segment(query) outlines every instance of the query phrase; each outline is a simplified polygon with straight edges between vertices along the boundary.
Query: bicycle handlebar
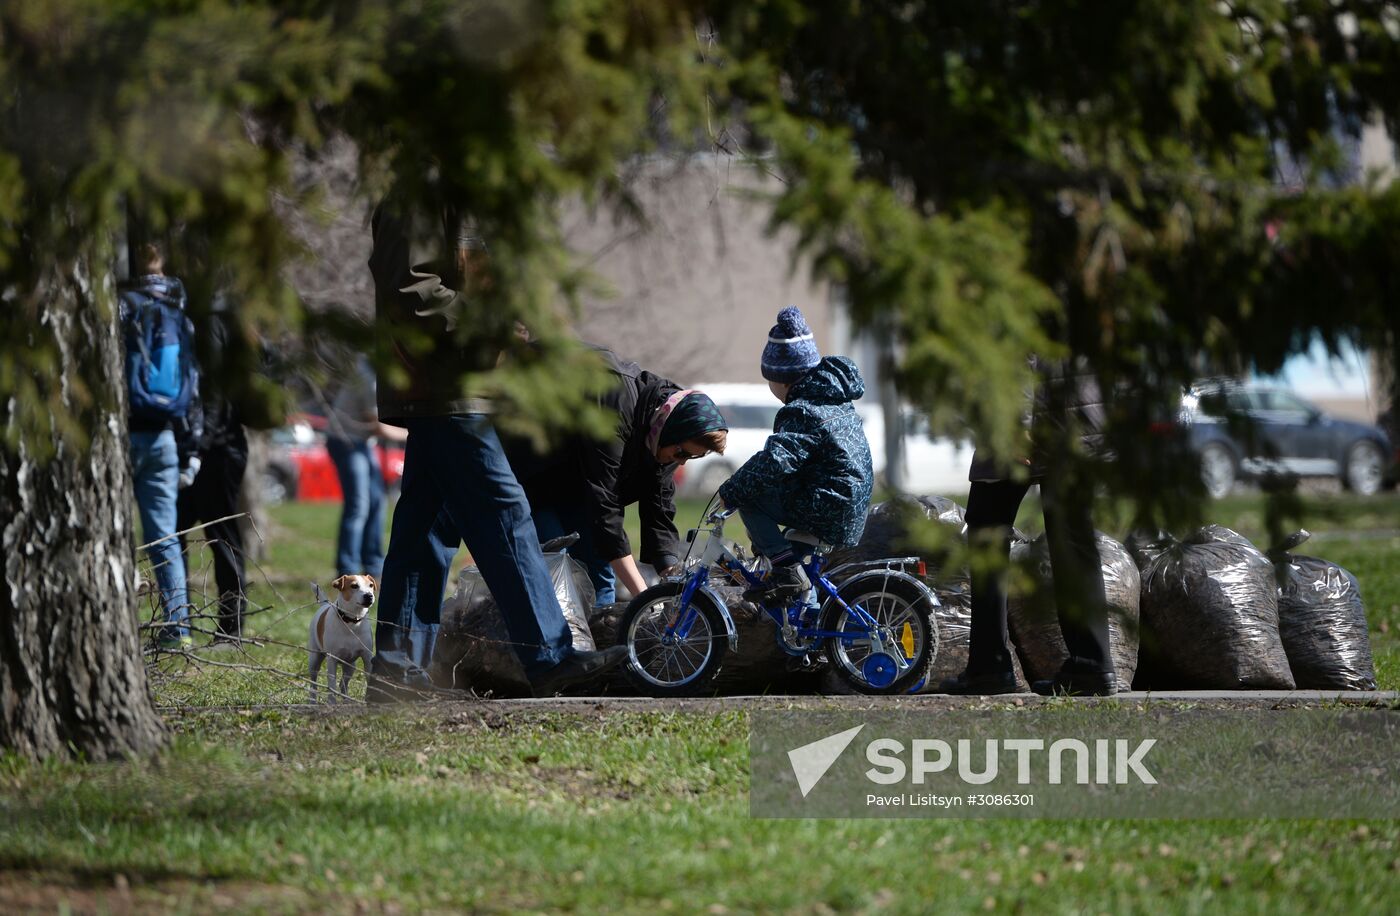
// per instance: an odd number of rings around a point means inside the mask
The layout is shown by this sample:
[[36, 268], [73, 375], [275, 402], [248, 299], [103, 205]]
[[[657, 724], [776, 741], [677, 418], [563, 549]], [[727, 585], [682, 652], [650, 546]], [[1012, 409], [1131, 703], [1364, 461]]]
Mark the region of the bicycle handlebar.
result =
[[731, 508], [721, 508], [709, 514], [708, 521], [713, 522], [723, 521], [733, 515], [738, 510]]

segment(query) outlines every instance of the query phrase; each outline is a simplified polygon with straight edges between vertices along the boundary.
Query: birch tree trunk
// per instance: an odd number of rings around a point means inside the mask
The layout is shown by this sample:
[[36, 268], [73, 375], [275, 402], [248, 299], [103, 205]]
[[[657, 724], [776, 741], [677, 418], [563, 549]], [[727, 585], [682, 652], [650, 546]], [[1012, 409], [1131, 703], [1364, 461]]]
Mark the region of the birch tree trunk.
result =
[[42, 358], [9, 360], [2, 370], [28, 376], [6, 387], [15, 393], [0, 402], [0, 688], [0, 747], [29, 758], [79, 757], [95, 760], [149, 753], [162, 745], [165, 731], [150, 699], [138, 639], [134, 569], [135, 531], [120, 336], [105, 269], [95, 278], [89, 265], [106, 263], [89, 249], [85, 257], [42, 269], [28, 294], [6, 288], [0, 327], [12, 347], [21, 346]]

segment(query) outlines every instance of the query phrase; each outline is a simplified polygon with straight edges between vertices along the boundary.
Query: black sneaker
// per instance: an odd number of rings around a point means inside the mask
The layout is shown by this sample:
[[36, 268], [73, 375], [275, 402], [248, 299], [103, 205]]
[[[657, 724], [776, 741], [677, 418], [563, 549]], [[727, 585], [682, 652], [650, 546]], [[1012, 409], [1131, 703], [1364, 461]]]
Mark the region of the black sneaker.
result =
[[988, 672], [973, 674], [966, 671], [956, 677], [944, 679], [940, 684], [938, 693], [952, 695], [976, 696], [1010, 694], [1019, 693], [1019, 688], [1014, 672]]
[[1036, 681], [1030, 686], [1035, 693], [1046, 696], [1055, 695], [1084, 696], [1111, 696], [1117, 692], [1116, 674], [1112, 671], [1098, 672], [1062, 669], [1053, 679]]
[[565, 687], [592, 680], [618, 665], [628, 658], [627, 646], [619, 645], [600, 651], [576, 651], [562, 662], [530, 682], [537, 698], [552, 697]]
[[796, 564], [775, 566], [761, 585], [744, 591], [743, 596], [745, 600], [758, 604], [776, 605], [789, 600], [811, 589], [811, 584], [802, 567]]

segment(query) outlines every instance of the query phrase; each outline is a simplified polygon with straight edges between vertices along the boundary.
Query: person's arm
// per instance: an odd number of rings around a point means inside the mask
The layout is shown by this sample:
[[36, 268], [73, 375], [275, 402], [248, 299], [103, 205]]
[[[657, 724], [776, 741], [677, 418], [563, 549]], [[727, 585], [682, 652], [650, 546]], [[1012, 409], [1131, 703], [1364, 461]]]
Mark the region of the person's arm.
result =
[[204, 419], [203, 406], [197, 395], [192, 400], [186, 415], [172, 421], [171, 427], [176, 441], [179, 470], [178, 486], [182, 489], [191, 485], [201, 469], [202, 463], [200, 451]]
[[819, 443], [819, 430], [806, 430], [805, 425], [793, 424], [791, 428], [776, 432], [768, 439], [763, 450], [754, 455], [719, 488], [720, 499], [726, 508], [734, 509], [750, 504], [761, 494], [771, 492], [782, 478], [796, 473], [807, 461]]
[[406, 442], [408, 435], [408, 429], [389, 425], [377, 421], [377, 414], [369, 418], [375, 422], [375, 436], [385, 441], [400, 443]]
[[646, 583], [632, 555], [630, 553], [613, 561], [609, 564], [619, 581], [634, 597], [641, 594], [647, 587]]
[[618, 494], [621, 461], [625, 444], [620, 434], [601, 442], [591, 441], [582, 448], [580, 458], [585, 486], [585, 497], [593, 527], [595, 552], [598, 557], [607, 560], [625, 581], [635, 575], [634, 583], [642, 580], [632, 558], [631, 545], [624, 528], [624, 510]]
[[675, 521], [676, 509], [674, 499], [675, 484], [673, 474], [659, 467], [656, 476], [638, 507], [642, 542], [641, 555], [643, 561], [650, 563], [660, 572], [675, 566], [679, 558], [679, 540]]

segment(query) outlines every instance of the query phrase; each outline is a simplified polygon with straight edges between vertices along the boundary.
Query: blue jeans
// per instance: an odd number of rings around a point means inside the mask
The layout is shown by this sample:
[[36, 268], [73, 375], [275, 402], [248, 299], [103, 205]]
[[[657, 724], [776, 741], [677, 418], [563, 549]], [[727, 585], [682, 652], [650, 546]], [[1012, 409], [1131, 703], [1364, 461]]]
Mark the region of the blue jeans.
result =
[[142, 542], [149, 544], [147, 555], [153, 567], [166, 621], [170, 624], [161, 633], [163, 640], [189, 637], [186, 573], [179, 540], [174, 535], [177, 529], [179, 460], [173, 431], [167, 430], [157, 432], [134, 431], [130, 433], [130, 452], [135, 493], [142, 529]]
[[587, 568], [591, 582], [595, 590], [594, 606], [616, 603], [616, 578], [609, 561], [599, 558], [593, 547], [593, 518], [587, 508], [581, 505], [563, 505], [559, 506], [533, 507], [534, 522], [541, 542], [577, 532], [579, 536], [578, 542], [568, 549], [569, 554]]
[[460, 543], [465, 542], [502, 613], [509, 636], [528, 676], [546, 672], [573, 654], [572, 639], [547, 570], [524, 492], [515, 478], [488, 418], [479, 414], [409, 419], [401, 494], [393, 514], [378, 613], [375, 673], [390, 678], [416, 677], [430, 660], [451, 562]]
[[785, 510], [776, 496], [765, 496], [748, 505], [741, 507], [738, 512], [747, 529], [754, 548], [762, 555], [770, 559], [785, 551], [794, 549], [792, 544], [782, 535], [782, 526], [790, 524], [784, 520]]
[[329, 436], [326, 442], [327, 452], [335, 467], [343, 495], [343, 509], [340, 522], [335, 563], [337, 575], [366, 573], [382, 580], [384, 555], [383, 546], [383, 523], [385, 500], [385, 484], [374, 447], [369, 441], [354, 441]]

